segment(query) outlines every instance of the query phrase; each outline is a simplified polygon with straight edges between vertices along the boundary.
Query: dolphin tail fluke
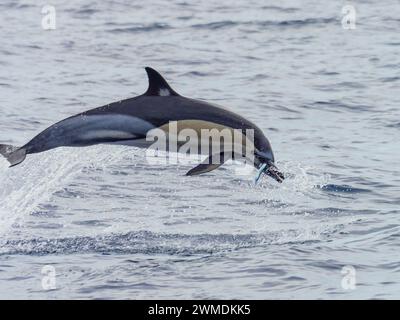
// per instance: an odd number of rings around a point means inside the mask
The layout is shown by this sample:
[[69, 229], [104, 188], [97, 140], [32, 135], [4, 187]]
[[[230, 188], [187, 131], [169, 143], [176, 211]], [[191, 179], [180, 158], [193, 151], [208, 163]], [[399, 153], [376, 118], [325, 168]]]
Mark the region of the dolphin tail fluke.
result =
[[4, 156], [8, 161], [10, 163], [10, 167], [12, 167], [19, 164], [25, 160], [26, 156], [26, 150], [23, 148], [13, 146], [9, 145], [0, 144], [0, 154]]

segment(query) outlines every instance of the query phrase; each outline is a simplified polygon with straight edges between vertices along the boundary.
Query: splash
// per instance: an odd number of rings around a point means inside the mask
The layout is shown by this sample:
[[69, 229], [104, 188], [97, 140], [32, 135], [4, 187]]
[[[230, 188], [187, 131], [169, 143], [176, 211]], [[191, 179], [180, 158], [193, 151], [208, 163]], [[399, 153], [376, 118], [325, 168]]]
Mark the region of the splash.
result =
[[288, 203], [292, 202], [297, 203], [306, 195], [312, 195], [316, 190], [322, 186], [328, 185], [331, 179], [331, 175], [322, 172], [319, 168], [296, 162], [287, 162], [278, 164], [281, 170], [285, 175], [285, 179], [282, 184], [278, 184], [266, 176], [262, 177], [262, 181], [257, 188], [260, 188], [265, 191], [267, 196], [272, 200]]
[[67, 148], [61, 148], [47, 152], [44, 154], [30, 155], [24, 163], [14, 168], [9, 168], [5, 160], [0, 162], [0, 234], [3, 235], [9, 231], [13, 227], [17, 227], [23, 223], [24, 217], [30, 214], [36, 210], [38, 206], [50, 200], [51, 196], [57, 191], [61, 189], [87, 166], [94, 162], [98, 163], [99, 165], [112, 162], [121, 157], [123, 150], [117, 148], [114, 152], [104, 152], [103, 148], [114, 148], [110, 146], [98, 146], [100, 147], [85, 148], [84, 152], [77, 152]]

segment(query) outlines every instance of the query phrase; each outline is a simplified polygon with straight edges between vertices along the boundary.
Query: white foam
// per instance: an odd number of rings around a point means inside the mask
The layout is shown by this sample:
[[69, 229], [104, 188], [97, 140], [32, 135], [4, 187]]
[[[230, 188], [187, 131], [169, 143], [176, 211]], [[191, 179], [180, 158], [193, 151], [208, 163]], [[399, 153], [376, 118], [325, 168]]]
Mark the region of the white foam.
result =
[[[23, 223], [25, 217], [35, 211], [39, 205], [48, 201], [55, 192], [61, 189], [92, 160], [102, 164], [105, 160], [109, 161], [111, 157], [109, 153], [103, 150], [104, 146], [97, 146], [88, 148], [59, 148], [40, 154], [28, 155], [27, 159], [20, 165], [12, 168], [8, 168], [8, 163], [3, 158], [0, 162], [0, 235], [3, 235], [10, 231], [13, 226], [17, 227]], [[119, 151], [110, 153], [114, 156], [117, 156], [124, 148], [114, 148]], [[111, 145], [106, 148], [113, 148]]]

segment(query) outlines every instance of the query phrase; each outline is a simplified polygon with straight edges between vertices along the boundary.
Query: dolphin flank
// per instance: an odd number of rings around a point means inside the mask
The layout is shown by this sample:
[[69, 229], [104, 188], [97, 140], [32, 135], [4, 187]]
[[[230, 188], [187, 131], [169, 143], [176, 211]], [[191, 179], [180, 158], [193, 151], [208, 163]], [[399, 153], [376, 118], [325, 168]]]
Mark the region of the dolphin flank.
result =
[[[142, 147], [149, 147], [151, 143], [146, 138], [152, 129], [160, 129], [168, 133], [168, 124], [175, 121], [179, 130], [190, 129], [200, 133], [203, 129], [211, 130], [216, 129], [241, 130], [243, 137], [241, 144], [248, 143], [249, 137], [245, 131], [251, 129], [253, 133], [252, 142], [254, 151], [252, 164], [259, 170], [259, 174], [264, 173], [279, 182], [283, 182], [284, 176], [277, 168], [270, 143], [261, 130], [254, 124], [245, 118], [220, 106], [202, 101], [183, 97], [173, 90], [163, 77], [156, 71], [149, 67], [145, 67], [150, 85], [145, 93], [136, 97], [116, 102], [72, 116], [54, 124], [40, 133], [22, 147], [0, 144], [0, 154], [6, 158], [12, 167], [22, 163], [28, 154], [39, 153], [59, 147], [82, 147], [100, 144], [115, 144]], [[232, 148], [225, 148], [215, 155], [210, 151], [206, 160], [188, 172], [187, 175], [196, 175], [211, 171], [218, 168], [228, 160], [243, 158]], [[196, 143], [199, 151], [202, 143], [201, 140]], [[214, 161], [218, 157], [219, 161]]]

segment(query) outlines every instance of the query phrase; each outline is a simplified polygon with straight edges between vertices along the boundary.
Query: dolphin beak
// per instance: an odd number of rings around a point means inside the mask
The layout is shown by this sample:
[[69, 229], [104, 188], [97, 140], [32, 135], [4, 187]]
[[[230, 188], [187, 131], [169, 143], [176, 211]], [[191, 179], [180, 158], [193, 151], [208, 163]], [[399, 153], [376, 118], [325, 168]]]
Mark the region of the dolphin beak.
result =
[[282, 183], [285, 178], [284, 177], [283, 173], [281, 173], [278, 169], [273, 163], [269, 161], [268, 163], [263, 163], [259, 169], [254, 181], [256, 185], [262, 174], [263, 173], [271, 177], [277, 181], [277, 182]]
[[282, 183], [285, 178], [283, 173], [279, 171], [277, 167], [274, 164], [270, 163], [269, 167], [267, 167], [264, 171], [265, 174], [271, 177], [277, 181], [277, 182]]

